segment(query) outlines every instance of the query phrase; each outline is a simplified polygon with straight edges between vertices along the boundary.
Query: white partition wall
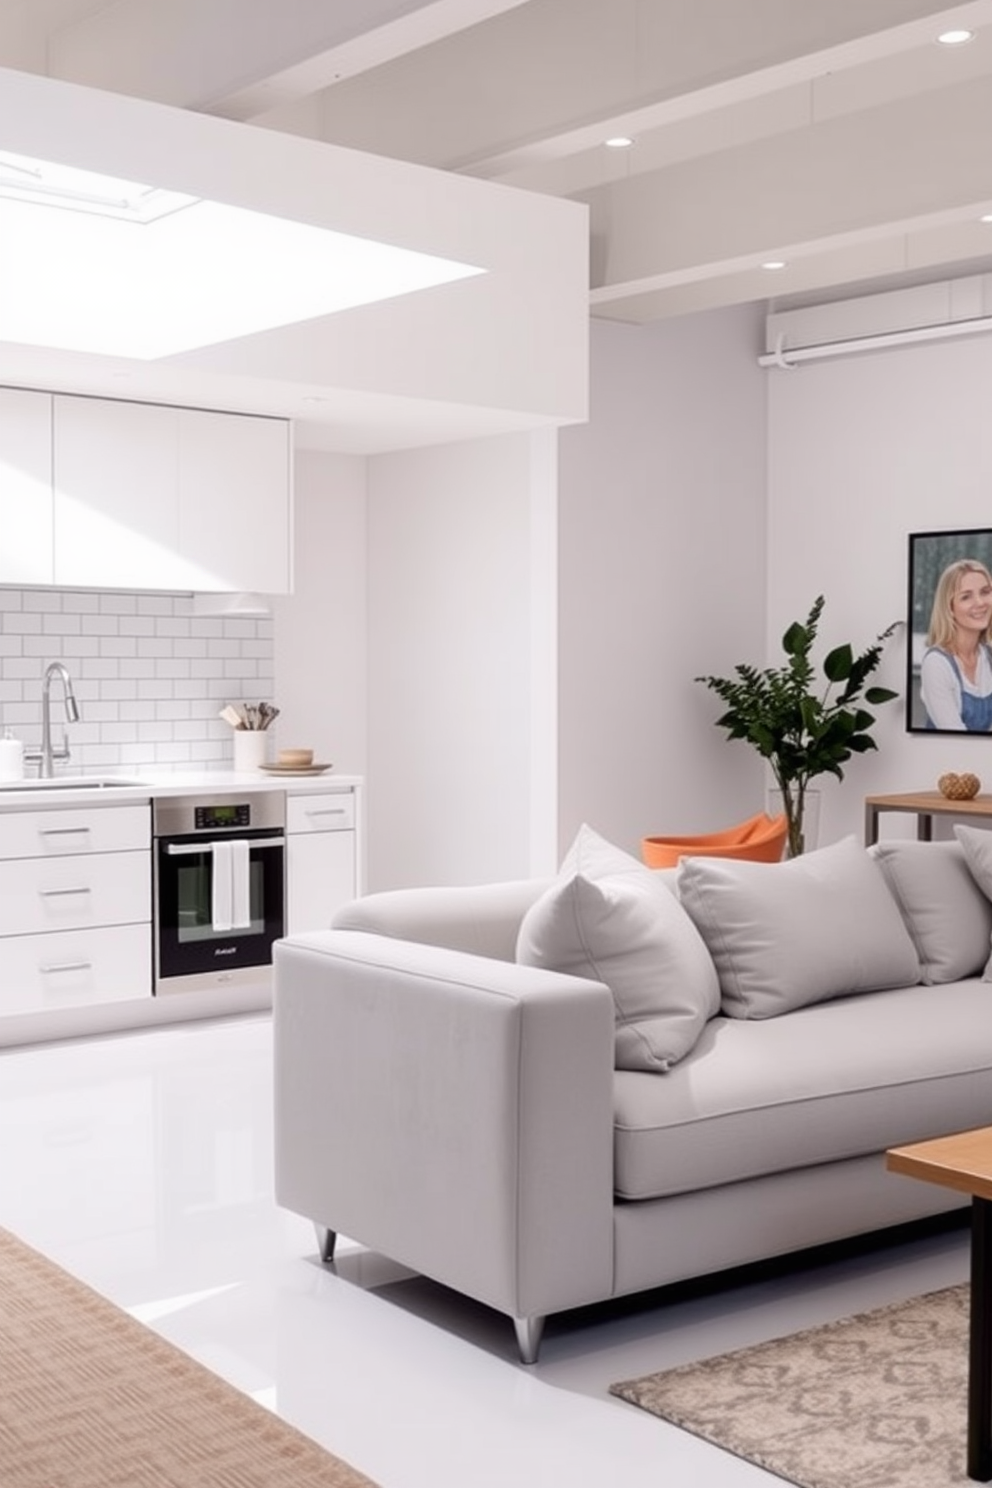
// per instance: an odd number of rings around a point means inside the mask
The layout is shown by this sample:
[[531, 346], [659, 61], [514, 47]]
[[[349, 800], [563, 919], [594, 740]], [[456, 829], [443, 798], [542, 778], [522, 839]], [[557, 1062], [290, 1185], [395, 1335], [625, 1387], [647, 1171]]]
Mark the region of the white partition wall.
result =
[[[553, 733], [547, 722], [554, 695], [554, 646], [546, 634], [535, 641], [535, 629], [554, 623], [547, 604], [554, 585], [554, 550], [548, 536], [554, 505], [553, 430], [380, 456], [369, 461], [369, 888], [380, 889], [406, 884], [463, 883], [524, 876], [539, 870], [542, 848], [532, 840], [532, 791], [535, 778], [553, 779]], [[544, 841], [545, 864], [555, 856], [552, 842]]]
[[765, 605], [765, 375], [757, 367], [762, 322], [753, 306], [638, 327], [592, 322], [591, 421], [560, 433], [559, 793], [561, 846], [565, 846], [583, 819], [634, 853], [643, 834], [715, 830], [764, 807], [764, 774], [755, 754], [711, 727], [719, 704], [693, 677], [704, 672], [727, 673], [738, 660], [762, 661]]
[[314, 748], [317, 759], [332, 763], [339, 772], [365, 775], [367, 762], [366, 509], [367, 462], [363, 457], [302, 450], [295, 457], [295, 593], [274, 598], [275, 701], [282, 711], [274, 726], [277, 746]]

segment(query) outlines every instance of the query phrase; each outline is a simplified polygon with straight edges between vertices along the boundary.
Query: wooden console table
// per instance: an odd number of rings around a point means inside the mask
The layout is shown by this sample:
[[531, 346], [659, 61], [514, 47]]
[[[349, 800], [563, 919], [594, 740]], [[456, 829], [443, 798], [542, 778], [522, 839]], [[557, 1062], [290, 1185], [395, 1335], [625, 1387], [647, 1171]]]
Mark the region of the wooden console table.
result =
[[960, 818], [988, 818], [992, 822], [992, 794], [981, 793], [970, 800], [950, 800], [937, 791], [898, 794], [869, 796], [865, 798], [865, 841], [868, 846], [878, 841], [878, 817], [884, 812], [897, 812], [913, 814], [917, 816], [917, 838], [922, 841], [932, 840], [933, 817], [946, 816]]

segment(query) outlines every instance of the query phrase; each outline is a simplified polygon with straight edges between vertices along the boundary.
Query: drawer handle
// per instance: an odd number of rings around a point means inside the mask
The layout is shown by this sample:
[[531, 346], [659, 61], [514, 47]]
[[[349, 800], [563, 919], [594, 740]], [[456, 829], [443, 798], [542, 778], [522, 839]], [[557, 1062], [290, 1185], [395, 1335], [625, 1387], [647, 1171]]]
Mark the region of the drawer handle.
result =
[[42, 963], [39, 967], [39, 972], [44, 975], [48, 975], [66, 972], [72, 972], [92, 970], [92, 962], [84, 960], [59, 963]]
[[66, 835], [87, 834], [92, 830], [90, 826], [78, 826], [55, 829], [40, 829], [40, 835], [45, 836]]
[[346, 808], [334, 808], [312, 809], [306, 811], [306, 815], [310, 817], [329, 816], [342, 816], [347, 814]]
[[92, 889], [88, 886], [79, 886], [54, 889], [43, 889], [38, 891], [41, 897], [59, 897], [92, 893]]

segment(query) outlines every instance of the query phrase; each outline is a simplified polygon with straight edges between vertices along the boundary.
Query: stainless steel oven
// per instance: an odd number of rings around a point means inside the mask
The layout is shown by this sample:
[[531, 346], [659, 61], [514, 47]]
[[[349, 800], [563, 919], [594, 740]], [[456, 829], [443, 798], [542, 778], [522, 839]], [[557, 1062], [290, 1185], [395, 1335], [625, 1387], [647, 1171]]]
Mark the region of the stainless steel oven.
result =
[[271, 978], [272, 943], [285, 933], [285, 793], [276, 791], [241, 795], [222, 790], [216, 794], [157, 798], [153, 805], [155, 937], [155, 991], [156, 995], [261, 982]]

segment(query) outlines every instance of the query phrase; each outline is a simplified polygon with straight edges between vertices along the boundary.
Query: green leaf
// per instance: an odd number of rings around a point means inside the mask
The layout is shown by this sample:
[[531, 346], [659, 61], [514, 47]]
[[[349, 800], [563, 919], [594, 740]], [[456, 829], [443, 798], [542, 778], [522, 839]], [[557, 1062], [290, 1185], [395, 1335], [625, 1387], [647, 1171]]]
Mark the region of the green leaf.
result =
[[876, 687], [872, 687], [867, 690], [865, 694], [865, 701], [869, 704], [874, 706], [882, 704], [886, 702], [895, 700], [899, 695], [898, 693], [886, 688]]
[[834, 683], [845, 681], [850, 677], [854, 663], [853, 649], [848, 643], [832, 650], [825, 659], [823, 666], [824, 672], [830, 682]]

